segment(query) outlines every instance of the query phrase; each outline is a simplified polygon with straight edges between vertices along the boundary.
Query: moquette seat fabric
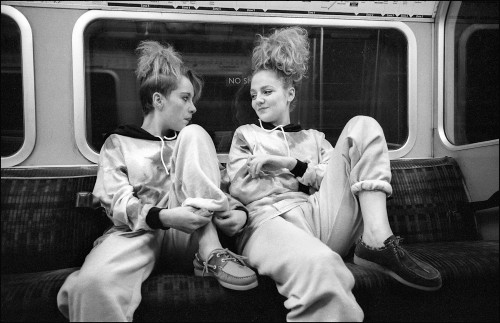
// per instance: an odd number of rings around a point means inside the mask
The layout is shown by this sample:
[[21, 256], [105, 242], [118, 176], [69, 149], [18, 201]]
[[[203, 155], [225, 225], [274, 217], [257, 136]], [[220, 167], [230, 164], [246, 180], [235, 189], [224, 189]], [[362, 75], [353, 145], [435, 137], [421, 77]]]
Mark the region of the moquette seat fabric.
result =
[[[366, 321], [498, 321], [498, 296], [499, 242], [482, 240], [474, 216], [475, 209], [498, 206], [498, 193], [487, 201], [470, 203], [466, 183], [456, 160], [449, 157], [423, 159], [403, 159], [391, 161], [393, 195], [387, 202], [389, 220], [394, 233], [403, 238], [402, 245], [413, 254], [441, 271], [443, 287], [436, 292], [425, 292], [402, 285], [384, 273], [364, 268], [353, 263], [352, 253], [344, 259], [355, 278], [354, 295], [364, 311]], [[2, 228], [1, 321], [67, 321], [57, 309], [56, 296], [66, 277], [80, 267], [95, 241], [111, 224], [100, 208], [94, 208], [91, 196], [98, 168], [94, 166], [30, 168], [2, 168], [1, 173], [1, 222]], [[267, 277], [258, 276], [259, 286], [249, 291], [235, 291], [224, 288], [214, 279], [193, 276], [193, 268], [175, 268], [161, 262], [142, 287], [142, 301], [134, 316], [134, 321], [284, 321], [286, 314], [283, 303], [285, 299], [278, 293], [274, 282]], [[226, 248], [234, 247], [233, 239], [223, 239]]]

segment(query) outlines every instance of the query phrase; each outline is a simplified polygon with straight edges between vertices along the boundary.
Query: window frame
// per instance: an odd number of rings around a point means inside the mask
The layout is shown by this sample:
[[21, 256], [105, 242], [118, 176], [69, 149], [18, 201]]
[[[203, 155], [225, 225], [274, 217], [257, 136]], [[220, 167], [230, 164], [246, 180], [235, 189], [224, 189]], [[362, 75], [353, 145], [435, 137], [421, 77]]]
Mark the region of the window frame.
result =
[[23, 100], [24, 140], [20, 149], [11, 156], [1, 157], [1, 168], [10, 167], [20, 164], [30, 156], [35, 146], [36, 138], [36, 118], [35, 97], [34, 74], [33, 41], [32, 30], [28, 20], [19, 10], [7, 5], [1, 5], [1, 13], [7, 15], [17, 23], [20, 30], [21, 40], [22, 81], [23, 93]]
[[[86, 27], [95, 20], [100, 19], [159, 20], [177, 22], [242, 24], [257, 25], [267, 24], [272, 25], [292, 25], [322, 27], [384, 28], [390, 28], [399, 30], [406, 36], [408, 48], [408, 92], [408, 137], [403, 146], [396, 150], [390, 150], [389, 155], [391, 159], [403, 157], [413, 148], [417, 137], [417, 108], [418, 104], [417, 87], [417, 46], [415, 34], [406, 23], [398, 21], [363, 21], [357, 20], [306, 18], [253, 16], [251, 21], [243, 21], [239, 15], [213, 15], [177, 13], [138, 12], [91, 10], [82, 15], [75, 24], [72, 36], [73, 84], [74, 104], [74, 134], [78, 148], [82, 155], [92, 162], [98, 163], [99, 153], [94, 151], [87, 142], [86, 135], [85, 69], [84, 44], [84, 32]], [[220, 162], [227, 162], [227, 154], [218, 154]]]
[[[459, 40], [459, 49], [460, 53], [455, 53], [455, 45], [454, 41], [455, 25], [449, 30], [448, 34], [453, 35], [453, 37], [446, 37], [446, 23], [450, 14], [458, 14], [460, 7], [450, 6], [450, 2], [444, 2], [441, 8], [436, 15], [437, 35], [437, 88], [438, 86], [437, 96], [438, 118], [437, 129], [440, 140], [447, 149], [453, 151], [458, 151], [471, 149], [479, 147], [491, 146], [499, 144], [499, 139], [490, 140], [473, 143], [457, 145], [451, 142], [447, 137], [454, 137], [454, 133], [449, 134], [447, 131], [451, 128], [446, 125], [454, 124], [455, 112], [455, 57], [459, 54], [463, 58], [467, 42], [469, 37], [464, 37], [465, 32], [469, 36], [476, 30], [474, 26], [468, 32], [464, 31]], [[462, 59], [459, 63], [465, 66], [466, 60]], [[445, 68], [451, 64], [454, 68]], [[454, 95], [446, 95], [447, 92]]]

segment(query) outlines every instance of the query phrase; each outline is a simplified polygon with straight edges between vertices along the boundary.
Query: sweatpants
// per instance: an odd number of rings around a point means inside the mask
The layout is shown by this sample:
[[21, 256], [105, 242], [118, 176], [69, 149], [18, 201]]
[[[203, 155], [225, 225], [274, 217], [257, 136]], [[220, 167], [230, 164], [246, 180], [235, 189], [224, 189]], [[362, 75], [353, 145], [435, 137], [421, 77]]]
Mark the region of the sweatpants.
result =
[[372, 190], [383, 191], [388, 195], [392, 194], [390, 164], [387, 146], [381, 126], [371, 117], [355, 117], [346, 124], [338, 140], [329, 162], [319, 190], [309, 197], [308, 201], [303, 203], [282, 215], [263, 222], [239, 248], [244, 256], [248, 257], [248, 263], [257, 270], [260, 275], [270, 276], [276, 283], [279, 293], [287, 298], [284, 304], [289, 311], [286, 321], [363, 321], [364, 315], [352, 292], [355, 282], [352, 274], [344, 263], [342, 258], [360, 235], [363, 229], [362, 215], [360, 211], [356, 194], [363, 190]]
[[[160, 258], [164, 261], [179, 261], [192, 266], [193, 255], [198, 249], [198, 242], [195, 234], [188, 234], [174, 229], [149, 231], [142, 234], [126, 232], [115, 227], [98, 240], [100, 241], [87, 256], [81, 269], [68, 276], [57, 296], [58, 309], [71, 321], [132, 321], [134, 313], [141, 301], [141, 285], [149, 276]], [[217, 211], [227, 210], [228, 206], [227, 196], [220, 189], [220, 172], [216, 153], [212, 140], [202, 127], [191, 125], [184, 128], [180, 133], [174, 148], [171, 163], [171, 176], [175, 177], [172, 186], [164, 188], [170, 190], [168, 208], [187, 205]]]

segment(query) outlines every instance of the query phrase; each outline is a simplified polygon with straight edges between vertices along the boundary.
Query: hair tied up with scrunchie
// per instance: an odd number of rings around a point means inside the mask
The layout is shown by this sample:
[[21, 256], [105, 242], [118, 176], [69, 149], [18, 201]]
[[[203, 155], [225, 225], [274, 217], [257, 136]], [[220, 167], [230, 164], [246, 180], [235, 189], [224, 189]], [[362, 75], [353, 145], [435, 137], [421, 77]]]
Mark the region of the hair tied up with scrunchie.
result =
[[160, 75], [171, 76], [178, 78], [181, 76], [181, 68], [183, 64], [180, 54], [174, 50], [172, 46], [168, 44], [164, 46], [155, 41], [142, 41], [136, 49], [139, 55], [138, 63], [136, 71], [137, 78], [142, 82], [149, 78], [153, 78], [158, 82]]
[[268, 38], [260, 35], [256, 46], [253, 51], [252, 60], [252, 68], [254, 74], [261, 70], [273, 70], [282, 76], [287, 84], [292, 85], [298, 82], [306, 76], [310, 54], [309, 49], [309, 41], [307, 32], [304, 28], [298, 27], [288, 27], [276, 30]]
[[146, 115], [154, 110], [152, 98], [156, 91], [166, 96], [173, 90], [177, 88], [179, 80], [184, 76], [187, 77], [193, 86], [194, 93], [193, 102], [197, 102], [201, 95], [203, 84], [202, 79], [193, 71], [183, 63], [181, 56], [170, 44], [163, 45], [156, 41], [147, 40], [140, 42], [136, 50], [137, 54], [139, 55], [136, 72], [137, 78], [140, 83], [139, 94], [144, 115]]

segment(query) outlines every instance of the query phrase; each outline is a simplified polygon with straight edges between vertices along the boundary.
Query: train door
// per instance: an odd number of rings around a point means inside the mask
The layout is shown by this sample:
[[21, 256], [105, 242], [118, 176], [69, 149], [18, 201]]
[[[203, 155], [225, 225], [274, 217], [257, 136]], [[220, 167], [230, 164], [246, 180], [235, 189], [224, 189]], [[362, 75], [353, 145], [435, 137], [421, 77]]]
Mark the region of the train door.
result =
[[[438, 157], [447, 155], [455, 158], [459, 163], [469, 189], [472, 201], [485, 200], [498, 190], [499, 170], [498, 162], [499, 158], [498, 120], [499, 116], [498, 61], [498, 2], [482, 2], [453, 1], [442, 2], [437, 14], [436, 29], [438, 43], [437, 50], [438, 63], [436, 72], [437, 78], [436, 109], [434, 145], [434, 155]], [[498, 239], [498, 207], [482, 212], [478, 217], [483, 229], [483, 238]]]

